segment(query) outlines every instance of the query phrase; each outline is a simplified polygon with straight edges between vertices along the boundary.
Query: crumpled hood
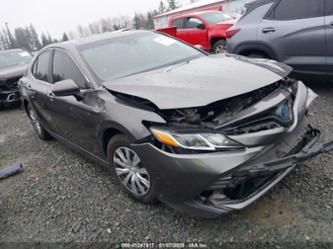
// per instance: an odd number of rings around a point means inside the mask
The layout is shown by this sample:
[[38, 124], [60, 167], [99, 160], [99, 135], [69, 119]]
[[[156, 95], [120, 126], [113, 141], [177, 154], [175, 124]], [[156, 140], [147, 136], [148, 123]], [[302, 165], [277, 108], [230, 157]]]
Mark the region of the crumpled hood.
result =
[[214, 102], [246, 93], [271, 84], [280, 80], [286, 76], [291, 72], [291, 68], [283, 64], [271, 60], [257, 59], [250, 59], [246, 57], [234, 55], [216, 55], [212, 56], [204, 56], [193, 60], [187, 63], [183, 63], [119, 79], [102, 84], [111, 91], [139, 97], [150, 101], [160, 109], [169, 109], [188, 108], [205, 106]]
[[27, 67], [27, 65], [19, 65], [15, 66], [6, 68], [0, 68], [0, 80], [4, 80], [10, 78], [22, 76], [24, 74]]

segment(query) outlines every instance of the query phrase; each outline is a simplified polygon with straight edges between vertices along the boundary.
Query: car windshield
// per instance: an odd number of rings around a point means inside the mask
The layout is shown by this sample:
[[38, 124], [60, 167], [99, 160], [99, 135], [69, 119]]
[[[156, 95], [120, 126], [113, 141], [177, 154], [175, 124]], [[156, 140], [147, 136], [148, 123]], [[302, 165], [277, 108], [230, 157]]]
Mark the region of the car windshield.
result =
[[31, 62], [32, 56], [27, 52], [22, 50], [22, 51], [3, 52], [0, 53], [0, 68], [4, 68], [9, 67], [20, 65], [25, 65]]
[[200, 15], [210, 24], [215, 24], [223, 22], [229, 20], [233, 19], [233, 17], [231, 15], [223, 13], [219, 11], [214, 11], [216, 12], [210, 12]]
[[205, 54], [190, 46], [166, 36], [151, 32], [139, 32], [141, 33], [132, 34], [105, 40], [80, 47], [82, 55], [93, 71], [101, 81], [107, 81], [162, 67], [175, 64], [195, 58], [200, 56], [204, 56]]

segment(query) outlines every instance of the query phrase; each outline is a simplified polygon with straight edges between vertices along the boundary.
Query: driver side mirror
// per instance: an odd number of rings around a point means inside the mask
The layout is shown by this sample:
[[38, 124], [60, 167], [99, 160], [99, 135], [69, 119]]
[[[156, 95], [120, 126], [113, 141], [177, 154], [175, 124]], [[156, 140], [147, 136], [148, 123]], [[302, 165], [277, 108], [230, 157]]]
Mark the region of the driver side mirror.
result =
[[79, 101], [82, 101], [84, 98], [83, 94], [81, 92], [79, 87], [74, 81], [70, 79], [68, 79], [61, 81], [57, 82], [52, 86], [51, 91], [54, 95], [58, 97], [73, 96]]
[[201, 23], [202, 24], [198, 24], [197, 28], [200, 29], [204, 30], [206, 28], [205, 24]]

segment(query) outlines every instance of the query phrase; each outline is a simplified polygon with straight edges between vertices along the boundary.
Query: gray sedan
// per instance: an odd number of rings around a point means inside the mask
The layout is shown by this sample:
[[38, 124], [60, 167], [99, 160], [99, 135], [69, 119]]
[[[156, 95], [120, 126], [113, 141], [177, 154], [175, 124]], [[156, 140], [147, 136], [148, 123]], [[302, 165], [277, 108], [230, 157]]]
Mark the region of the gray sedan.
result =
[[332, 149], [333, 143], [314, 145], [321, 133], [308, 124], [307, 111], [317, 95], [301, 82], [288, 78], [291, 68], [275, 61], [249, 59], [241, 56], [209, 55], [193, 47], [167, 36], [147, 31], [120, 31], [52, 45], [40, 51], [20, 83], [21, 94], [26, 111], [38, 136], [42, 139], [54, 138], [63, 142], [109, 169], [116, 177], [121, 188], [136, 200], [147, 203], [161, 201], [187, 214], [204, 217], [216, 217], [245, 207], [256, 200], [280, 181], [300, 162], [318, 154]]

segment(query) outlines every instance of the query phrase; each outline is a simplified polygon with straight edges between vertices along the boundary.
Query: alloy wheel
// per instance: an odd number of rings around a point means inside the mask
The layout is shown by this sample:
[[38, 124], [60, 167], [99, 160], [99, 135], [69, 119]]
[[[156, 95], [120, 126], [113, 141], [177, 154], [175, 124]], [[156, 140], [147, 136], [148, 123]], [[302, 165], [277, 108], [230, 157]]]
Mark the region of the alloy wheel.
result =
[[149, 191], [151, 186], [149, 173], [146, 169], [142, 167], [141, 161], [138, 155], [132, 149], [123, 146], [116, 149], [114, 153], [113, 161], [115, 166], [115, 169], [117, 176], [121, 182], [130, 192], [136, 196], [142, 196], [146, 195]]
[[214, 52], [216, 53], [214, 54], [219, 54], [224, 52], [224, 47], [221, 43], [221, 45], [219, 45], [216, 47]]

